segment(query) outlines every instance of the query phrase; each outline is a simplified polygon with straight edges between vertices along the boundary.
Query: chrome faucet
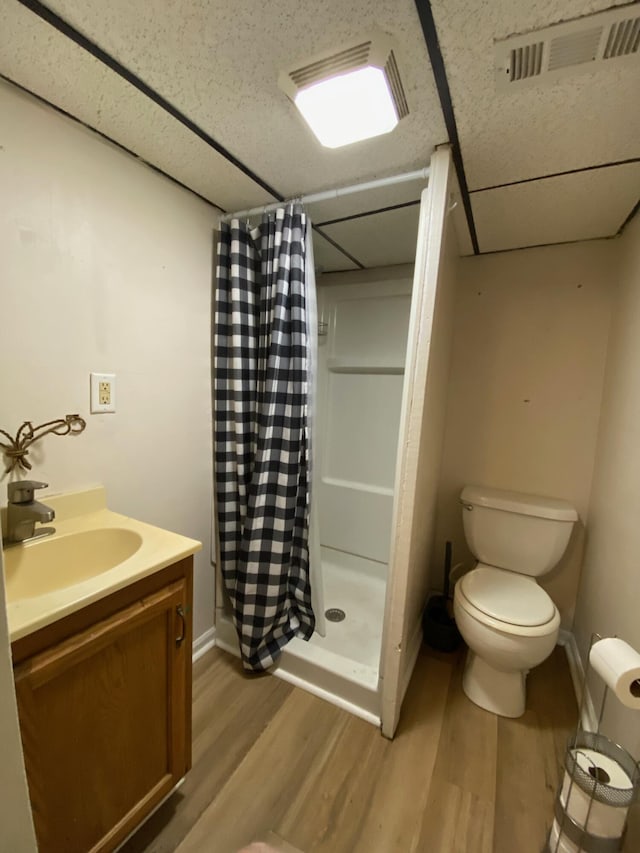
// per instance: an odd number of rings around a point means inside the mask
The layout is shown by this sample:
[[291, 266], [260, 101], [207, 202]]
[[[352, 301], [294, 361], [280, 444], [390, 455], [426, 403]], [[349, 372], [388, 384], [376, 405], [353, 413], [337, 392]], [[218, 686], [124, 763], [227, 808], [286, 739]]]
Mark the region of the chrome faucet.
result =
[[9, 483], [8, 488], [7, 525], [5, 544], [9, 545], [24, 542], [38, 537], [50, 535], [56, 531], [54, 527], [43, 527], [35, 529], [36, 522], [51, 522], [55, 516], [54, 510], [46, 505], [34, 500], [34, 490], [46, 488], [48, 484], [40, 482], [26, 480]]

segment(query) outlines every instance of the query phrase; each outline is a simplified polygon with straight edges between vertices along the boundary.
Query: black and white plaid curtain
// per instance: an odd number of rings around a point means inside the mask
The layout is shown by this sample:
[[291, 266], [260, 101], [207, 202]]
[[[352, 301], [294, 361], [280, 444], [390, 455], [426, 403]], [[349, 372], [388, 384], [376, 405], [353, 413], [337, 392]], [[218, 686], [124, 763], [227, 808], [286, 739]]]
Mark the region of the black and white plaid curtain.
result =
[[263, 216], [261, 225], [254, 229], [237, 219], [222, 224], [219, 235], [214, 340], [214, 417], [216, 490], [221, 573], [231, 601], [245, 669], [260, 671], [269, 667], [294, 635], [309, 639], [315, 628], [309, 577], [308, 527], [309, 523], [310, 431], [308, 421], [308, 342], [305, 281], [305, 249], [307, 218], [300, 205], [290, 205]]

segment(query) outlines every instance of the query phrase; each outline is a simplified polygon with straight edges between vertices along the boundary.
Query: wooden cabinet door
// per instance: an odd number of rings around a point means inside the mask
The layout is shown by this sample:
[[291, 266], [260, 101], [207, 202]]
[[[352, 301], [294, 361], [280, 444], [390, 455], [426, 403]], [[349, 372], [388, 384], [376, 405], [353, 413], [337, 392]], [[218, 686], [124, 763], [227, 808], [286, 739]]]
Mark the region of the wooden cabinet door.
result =
[[29, 789], [40, 853], [95, 853], [113, 850], [169, 792], [185, 773], [189, 759], [187, 745], [189, 710], [186, 706], [189, 640], [185, 614], [188, 605], [186, 579], [181, 579], [18, 665], [14, 673]]

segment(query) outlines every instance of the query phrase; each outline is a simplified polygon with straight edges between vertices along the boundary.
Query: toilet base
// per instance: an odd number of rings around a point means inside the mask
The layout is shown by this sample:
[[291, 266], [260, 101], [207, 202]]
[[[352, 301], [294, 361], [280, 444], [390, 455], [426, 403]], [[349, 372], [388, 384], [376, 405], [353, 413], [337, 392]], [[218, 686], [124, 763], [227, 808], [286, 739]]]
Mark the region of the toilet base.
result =
[[497, 715], [512, 718], [521, 717], [525, 710], [526, 692], [525, 688], [526, 672], [518, 671], [506, 672], [495, 669], [469, 649], [467, 655], [463, 679], [463, 690], [467, 697], [478, 706]]

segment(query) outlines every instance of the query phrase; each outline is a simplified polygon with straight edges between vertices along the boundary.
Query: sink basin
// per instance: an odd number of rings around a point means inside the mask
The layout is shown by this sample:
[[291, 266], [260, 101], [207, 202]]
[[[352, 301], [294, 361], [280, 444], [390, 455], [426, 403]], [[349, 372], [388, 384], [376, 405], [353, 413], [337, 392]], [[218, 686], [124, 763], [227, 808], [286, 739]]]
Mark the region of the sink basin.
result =
[[142, 543], [142, 537], [136, 532], [122, 528], [102, 528], [73, 533], [49, 539], [45, 538], [21, 545], [12, 546], [4, 551], [6, 593], [8, 603], [37, 596], [76, 584], [114, 568], [137, 552]]

